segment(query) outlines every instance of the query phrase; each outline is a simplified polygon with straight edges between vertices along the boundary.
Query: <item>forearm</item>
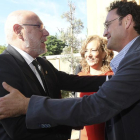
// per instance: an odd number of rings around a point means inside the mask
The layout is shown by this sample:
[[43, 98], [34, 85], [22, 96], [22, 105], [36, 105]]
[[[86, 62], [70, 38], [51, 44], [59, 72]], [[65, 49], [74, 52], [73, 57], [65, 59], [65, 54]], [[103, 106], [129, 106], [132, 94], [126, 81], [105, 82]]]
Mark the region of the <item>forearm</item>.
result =
[[[67, 125], [75, 127], [79, 126], [90, 125], [94, 123], [100, 123], [107, 120], [109, 118], [104, 117], [104, 120], [100, 120], [98, 117], [100, 117], [104, 115], [105, 114], [99, 114], [97, 117], [98, 112], [97, 113], [95, 108], [95, 110], [93, 110], [94, 106], [96, 103], [96, 99], [94, 99], [95, 101], [93, 102], [88, 99], [89, 98], [85, 96], [84, 98], [75, 98], [69, 99], [71, 98], [65, 99], [48, 99], [44, 97], [34, 96], [32, 96], [30, 101], [28, 111], [27, 110], [26, 122], [27, 128], [36, 129], [41, 128], [42, 124], [49, 125], [47, 126], [53, 127], [59, 125]], [[106, 117], [106, 114], [113, 111], [114, 110], [110, 110], [106, 109], [105, 115]], [[99, 108], [100, 110], [104, 110], [104, 107], [100, 108], [100, 105]]]
[[[140, 95], [139, 93], [140, 89], [138, 79], [133, 78], [133, 75], [130, 75], [128, 71], [124, 71], [124, 73], [113, 77], [107, 82], [102, 86], [98, 92], [92, 95], [88, 96], [84, 96], [83, 98], [61, 99], [48, 99], [45, 97], [32, 96], [27, 113], [26, 123], [28, 128], [36, 129], [40, 127], [42, 123], [50, 126], [51, 127], [58, 125], [64, 125], [77, 126], [88, 125], [105, 122], [123, 110], [129, 107], [140, 99]], [[127, 80], [130, 79], [130, 81]]]
[[65, 90], [71, 91], [84, 92], [93, 92], [98, 91], [100, 86], [102, 86], [102, 85], [106, 80], [106, 76], [86, 76], [70, 75], [60, 71], [58, 71], [57, 74], [59, 80], [60, 88], [60, 89]]

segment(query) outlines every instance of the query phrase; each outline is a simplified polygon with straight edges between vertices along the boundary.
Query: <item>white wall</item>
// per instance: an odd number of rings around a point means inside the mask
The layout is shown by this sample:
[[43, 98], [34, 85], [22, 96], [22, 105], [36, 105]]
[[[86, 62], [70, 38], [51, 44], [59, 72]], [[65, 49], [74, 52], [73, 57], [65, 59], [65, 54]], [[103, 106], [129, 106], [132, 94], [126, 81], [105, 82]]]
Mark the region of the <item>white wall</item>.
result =
[[103, 24], [105, 21], [105, 17], [106, 19], [107, 12], [106, 8], [108, 7], [110, 3], [114, 1], [115, 0], [87, 0], [87, 19], [88, 31], [88, 35], [92, 35], [97, 34], [95, 35], [103, 36], [104, 28]]
[[[61, 71], [66, 71], [64, 72], [70, 73], [70, 66], [69, 68], [70, 63], [67, 61], [65, 61], [65, 62], [61, 60], [61, 57], [64, 55], [49, 55], [51, 56], [46, 56], [46, 59], [50, 61], [54, 66], [55, 68]], [[75, 55], [75, 56], [80, 57], [80, 54], [78, 53], [76, 54]]]

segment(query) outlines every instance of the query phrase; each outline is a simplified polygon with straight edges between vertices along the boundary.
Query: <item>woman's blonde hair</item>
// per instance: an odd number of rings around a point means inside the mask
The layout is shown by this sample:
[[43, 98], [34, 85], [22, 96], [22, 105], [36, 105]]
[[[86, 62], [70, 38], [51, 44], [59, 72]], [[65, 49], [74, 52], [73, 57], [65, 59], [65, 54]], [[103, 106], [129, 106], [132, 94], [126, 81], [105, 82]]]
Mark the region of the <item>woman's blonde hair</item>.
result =
[[91, 36], [90, 36], [85, 40], [83, 44], [80, 52], [82, 59], [81, 61], [82, 71], [87, 72], [89, 72], [90, 71], [89, 66], [85, 59], [85, 51], [88, 43], [89, 43], [94, 40], [95, 40], [99, 41], [101, 50], [106, 53], [105, 57], [102, 62], [101, 72], [102, 71], [104, 73], [108, 72], [106, 71], [111, 71], [110, 62], [112, 59], [114, 55], [113, 51], [112, 51], [108, 49], [107, 48], [107, 40], [98, 36], [99, 35], [93, 35]]

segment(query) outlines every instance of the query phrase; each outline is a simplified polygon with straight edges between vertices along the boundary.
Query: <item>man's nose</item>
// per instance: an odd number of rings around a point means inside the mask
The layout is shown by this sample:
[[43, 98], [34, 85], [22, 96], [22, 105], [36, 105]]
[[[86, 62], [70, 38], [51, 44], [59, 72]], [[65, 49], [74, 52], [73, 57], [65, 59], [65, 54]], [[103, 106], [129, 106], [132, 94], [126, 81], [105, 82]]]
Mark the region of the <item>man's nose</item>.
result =
[[48, 36], [49, 36], [49, 32], [45, 29], [43, 29], [43, 35]]
[[103, 36], [106, 37], [108, 32], [108, 29], [106, 27], [104, 30]]

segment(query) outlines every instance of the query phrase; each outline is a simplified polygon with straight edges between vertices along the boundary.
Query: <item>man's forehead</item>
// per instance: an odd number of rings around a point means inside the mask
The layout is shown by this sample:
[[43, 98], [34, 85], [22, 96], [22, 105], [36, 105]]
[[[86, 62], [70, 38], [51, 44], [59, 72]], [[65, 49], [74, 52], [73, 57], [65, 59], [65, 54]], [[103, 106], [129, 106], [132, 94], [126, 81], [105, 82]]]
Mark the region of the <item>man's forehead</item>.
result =
[[113, 9], [115, 10], [110, 10], [112, 11], [108, 12], [105, 22], [109, 21], [116, 17], [117, 17], [116, 9]]
[[35, 24], [39, 24], [39, 25], [43, 24], [39, 17], [37, 16], [31, 16], [33, 17], [29, 17], [28, 21], [26, 18], [26, 23], [32, 24], [30, 23]]
[[43, 23], [39, 17], [35, 20], [36, 23], [40, 25], [43, 24]]

